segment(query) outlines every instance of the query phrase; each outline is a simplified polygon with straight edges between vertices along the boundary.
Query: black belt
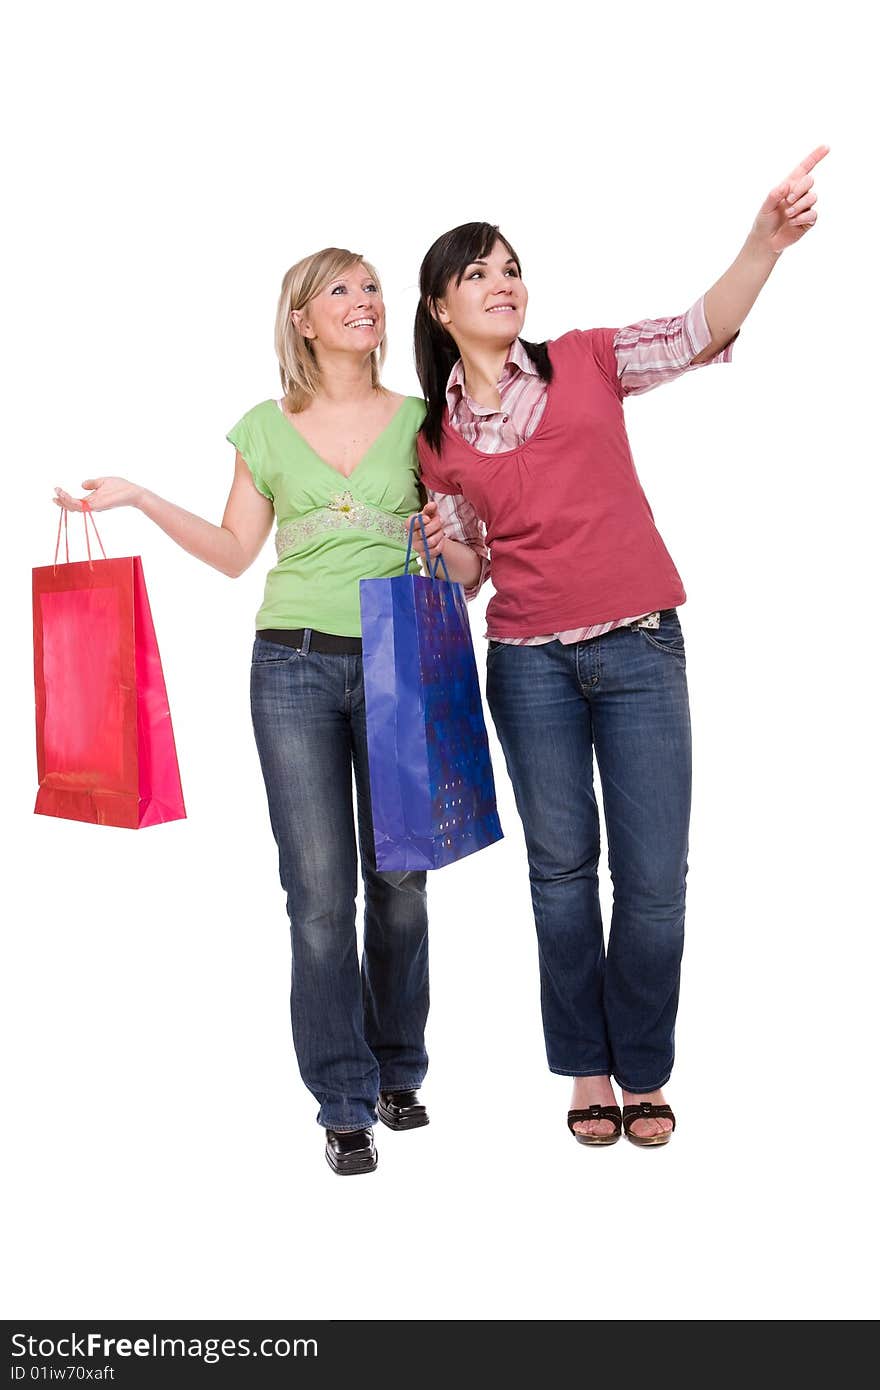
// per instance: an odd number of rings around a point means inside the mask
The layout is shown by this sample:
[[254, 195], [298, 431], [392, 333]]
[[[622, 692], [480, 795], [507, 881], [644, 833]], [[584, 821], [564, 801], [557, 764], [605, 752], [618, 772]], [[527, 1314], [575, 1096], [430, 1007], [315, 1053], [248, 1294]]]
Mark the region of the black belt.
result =
[[313, 629], [257, 629], [257, 636], [265, 640], [303, 650], [307, 652], [362, 654], [362, 638], [323, 633]]

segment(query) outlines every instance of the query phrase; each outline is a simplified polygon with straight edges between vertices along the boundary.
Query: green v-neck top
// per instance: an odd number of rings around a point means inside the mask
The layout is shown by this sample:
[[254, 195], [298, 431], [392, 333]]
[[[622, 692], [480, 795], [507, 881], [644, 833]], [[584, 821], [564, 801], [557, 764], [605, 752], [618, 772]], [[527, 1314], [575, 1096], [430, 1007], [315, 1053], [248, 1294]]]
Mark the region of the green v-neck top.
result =
[[[361, 636], [359, 581], [364, 578], [388, 578], [403, 575], [407, 542], [406, 519], [423, 505], [415, 438], [426, 412], [422, 399], [408, 396], [348, 477], [324, 461], [291, 423], [276, 400], [265, 400], [248, 411], [226, 436], [245, 460], [257, 489], [273, 503], [277, 524], [275, 542], [278, 561], [267, 577], [263, 603], [256, 617], [256, 629], [309, 628], [343, 636]], [[413, 553], [408, 572], [419, 573], [418, 561]]]

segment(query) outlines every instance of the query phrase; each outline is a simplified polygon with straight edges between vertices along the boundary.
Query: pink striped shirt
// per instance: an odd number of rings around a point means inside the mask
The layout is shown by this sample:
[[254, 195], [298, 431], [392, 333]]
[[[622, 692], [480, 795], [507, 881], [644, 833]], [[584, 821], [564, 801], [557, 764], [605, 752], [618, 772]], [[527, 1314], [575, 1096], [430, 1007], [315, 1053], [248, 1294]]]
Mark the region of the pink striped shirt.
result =
[[[498, 453], [515, 449], [535, 431], [546, 406], [548, 384], [542, 380], [518, 338], [510, 348], [498, 385], [501, 403], [498, 409], [477, 404], [467, 393], [461, 359], [454, 365], [447, 384], [446, 398], [450, 425], [471, 445], [484, 453]], [[702, 296], [686, 313], [673, 318], [643, 319], [618, 330], [614, 339], [614, 351], [624, 396], [642, 394], [698, 366], [731, 361], [732, 346], [739, 332], [706, 363], [693, 364], [692, 360], [711, 342]], [[485, 539], [486, 527], [463, 495], [427, 492], [436, 503], [446, 536], [469, 546], [482, 558], [481, 572], [476, 585], [464, 591], [468, 599], [474, 598], [491, 573], [491, 562]], [[526, 638], [495, 638], [521, 645], [534, 645], [555, 640], [568, 644], [590, 639], [623, 625], [658, 626], [657, 613], [628, 616], [597, 625]]]

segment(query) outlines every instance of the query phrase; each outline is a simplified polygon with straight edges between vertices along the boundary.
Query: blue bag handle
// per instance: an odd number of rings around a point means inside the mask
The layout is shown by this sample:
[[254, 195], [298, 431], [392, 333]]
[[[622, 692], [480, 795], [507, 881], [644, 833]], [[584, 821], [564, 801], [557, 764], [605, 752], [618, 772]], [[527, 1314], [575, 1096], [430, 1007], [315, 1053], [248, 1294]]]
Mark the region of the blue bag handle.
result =
[[437, 558], [437, 562], [432, 569], [430, 554], [424, 522], [421, 511], [412, 518], [410, 523], [407, 549], [405, 562], [404, 573], [408, 572], [412, 549], [415, 524], [417, 520], [420, 526], [429, 577], [433, 580], [436, 578], [439, 566], [442, 565], [446, 580], [452, 582], [449, 575], [445, 560], [441, 552]]

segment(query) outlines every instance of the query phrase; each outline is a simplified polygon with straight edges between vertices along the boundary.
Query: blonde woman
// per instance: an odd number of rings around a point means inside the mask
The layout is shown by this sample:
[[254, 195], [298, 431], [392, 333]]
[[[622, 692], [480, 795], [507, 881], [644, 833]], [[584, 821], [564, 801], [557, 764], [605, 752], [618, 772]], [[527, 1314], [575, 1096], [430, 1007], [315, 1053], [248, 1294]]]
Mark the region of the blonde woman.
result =
[[[420, 1128], [429, 1118], [417, 1095], [428, 1064], [423, 1037], [428, 1009], [428, 953], [425, 872], [378, 873], [372, 833], [360, 633], [359, 579], [397, 576], [404, 572], [408, 517], [422, 505], [415, 440], [425, 412], [422, 400], [388, 391], [379, 380], [385, 348], [385, 311], [378, 277], [371, 265], [350, 251], [330, 247], [298, 262], [284, 276], [274, 333], [284, 395], [249, 409], [226, 436], [236, 447], [234, 479], [219, 527], [122, 478], [108, 477], [84, 481], [91, 510], [135, 505], [190, 554], [235, 578], [257, 559], [275, 519], [278, 561], [267, 577], [263, 603], [257, 615], [251, 670], [252, 718], [288, 907], [292, 946], [291, 1016], [295, 1049], [302, 1077], [320, 1106], [317, 1120], [326, 1130], [326, 1158], [336, 1174], [374, 1171], [378, 1160], [371, 1129], [377, 1114], [392, 1129]], [[363, 963], [358, 962], [355, 918], [358, 860], [356, 822], [365, 895]], [[58, 505], [79, 510], [83, 502], [56, 488]]]

